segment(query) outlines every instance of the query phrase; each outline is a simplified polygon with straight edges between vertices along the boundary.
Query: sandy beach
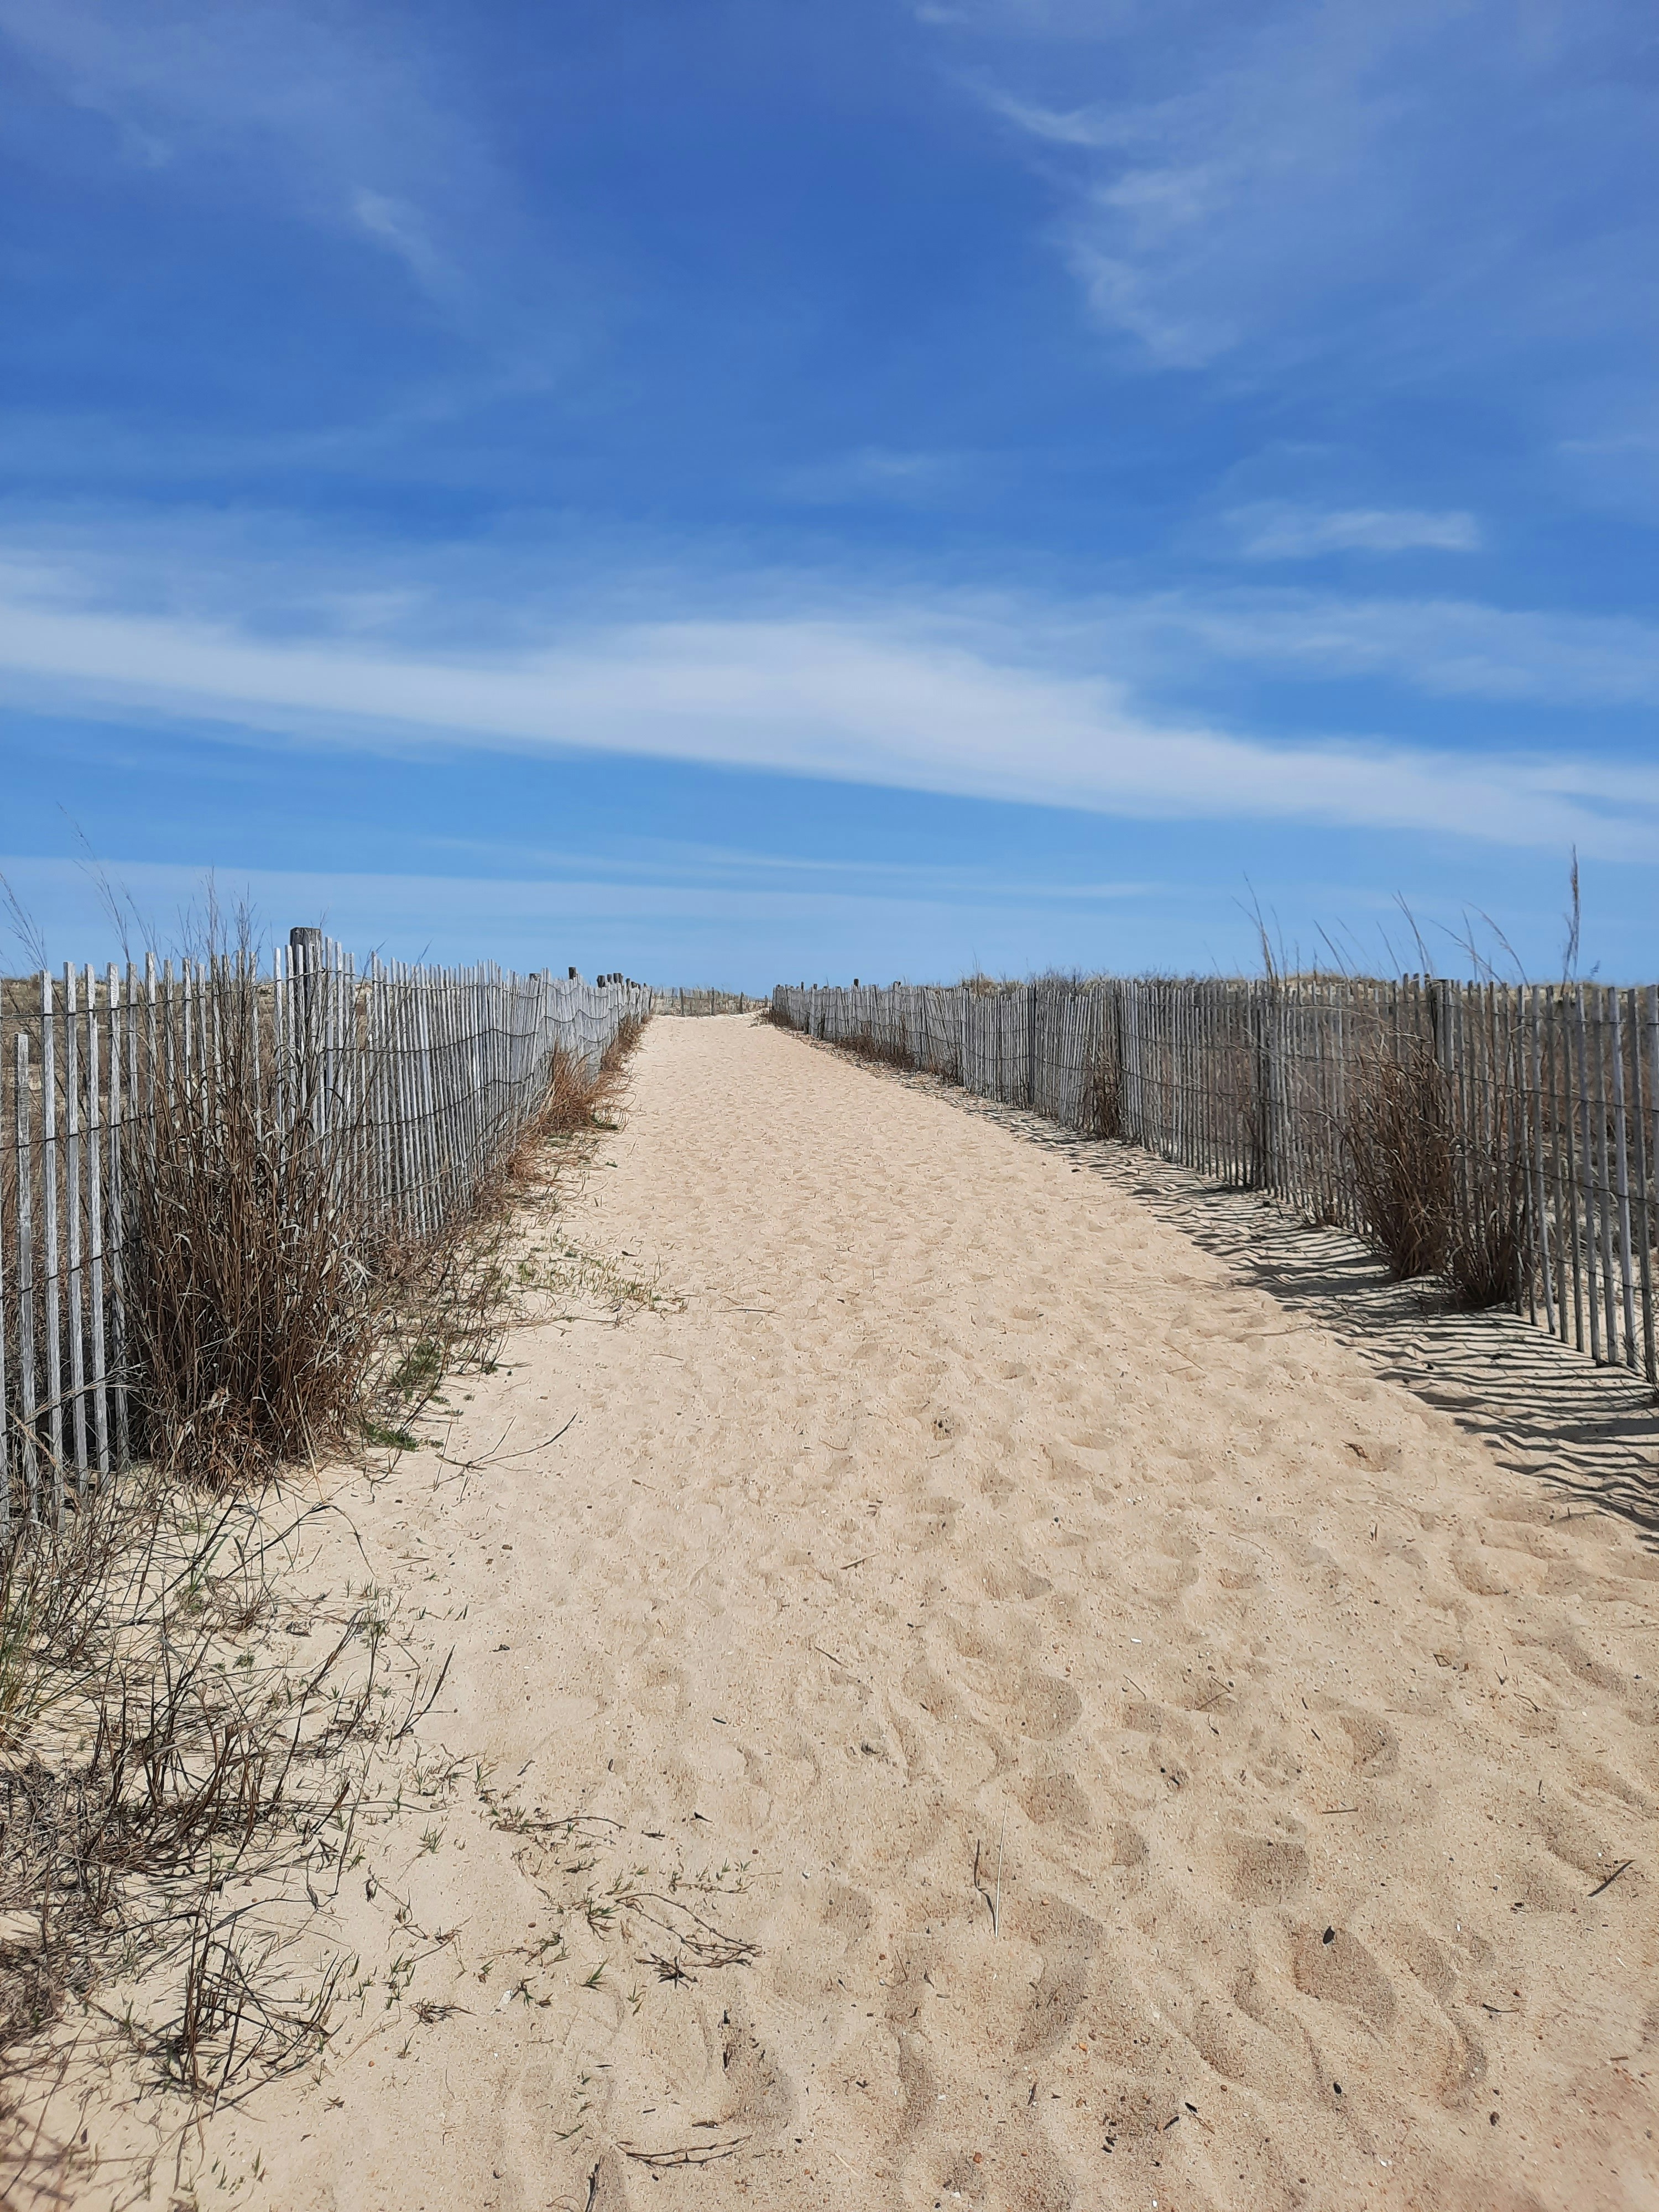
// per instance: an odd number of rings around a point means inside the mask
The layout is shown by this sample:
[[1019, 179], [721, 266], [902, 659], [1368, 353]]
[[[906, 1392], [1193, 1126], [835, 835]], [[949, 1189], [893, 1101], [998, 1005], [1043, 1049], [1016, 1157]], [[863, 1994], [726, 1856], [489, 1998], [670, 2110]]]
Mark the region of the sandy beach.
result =
[[1464, 1430], [1066, 1152], [1042, 1148], [961, 1104], [745, 1019], [657, 1021], [638, 1053], [628, 1106], [556, 1224], [588, 1274], [510, 1338], [500, 1370], [452, 1391], [453, 1425], [381, 1479], [341, 1478], [350, 1522], [316, 1572], [372, 1577], [395, 1595], [426, 1658], [455, 1657], [420, 1737], [428, 1795], [357, 1838], [363, 1852], [305, 1939], [355, 1950], [362, 1966], [325, 2061], [206, 2125], [192, 2202], [311, 2208], [981, 2208], [981, 2212], [1390, 2206], [1583, 2209], [1659, 2203], [1653, 1806], [1659, 1790], [1659, 1556], [1629, 1523], [1503, 1468]]

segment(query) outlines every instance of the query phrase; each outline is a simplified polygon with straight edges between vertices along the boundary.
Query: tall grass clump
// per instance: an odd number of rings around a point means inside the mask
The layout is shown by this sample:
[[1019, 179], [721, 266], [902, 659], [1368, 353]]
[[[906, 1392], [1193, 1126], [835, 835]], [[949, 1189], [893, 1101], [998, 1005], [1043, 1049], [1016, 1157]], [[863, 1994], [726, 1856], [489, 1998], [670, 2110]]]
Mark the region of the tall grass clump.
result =
[[210, 1486], [255, 1479], [338, 1443], [352, 1427], [374, 1352], [390, 1240], [377, 1223], [367, 1175], [371, 1154], [362, 1106], [326, 1086], [321, 1051], [303, 1045], [283, 1059], [273, 1054], [257, 979], [244, 969], [216, 994], [213, 1047], [188, 1066], [179, 1055], [157, 1069], [153, 1128], [137, 1147], [126, 1190], [126, 1286], [142, 1447], [167, 1473]]
[[1103, 1049], [1092, 1059], [1085, 1073], [1080, 1126], [1085, 1133], [1111, 1141], [1121, 1139], [1123, 1133], [1121, 1060], [1117, 1050], [1109, 1047]]
[[261, 1479], [368, 1434], [396, 1437], [454, 1361], [478, 1356], [498, 1303], [491, 1243], [477, 1233], [505, 1219], [543, 1146], [590, 1128], [618, 1086], [641, 1024], [628, 1019], [596, 1063], [556, 1047], [549, 1054], [536, 1097], [495, 1103], [489, 1126], [471, 1125], [454, 1150], [431, 1116], [411, 1122], [398, 1044], [378, 1038], [368, 994], [336, 975], [309, 998], [302, 975], [277, 1026], [271, 990], [245, 952], [204, 963], [214, 978], [192, 1039], [165, 1030], [148, 1056], [146, 1112], [124, 1176], [125, 1296], [136, 1448], [167, 1474], [213, 1490]]
[[511, 1165], [515, 1180], [521, 1177], [540, 1148], [550, 1140], [567, 1139], [603, 1125], [602, 1111], [615, 1103], [625, 1079], [627, 1065], [645, 1026], [640, 1018], [630, 1015], [619, 1022], [615, 1036], [592, 1067], [562, 1048], [556, 1048], [550, 1055], [545, 1091], [539, 1104], [528, 1118], [513, 1153]]
[[906, 1043], [896, 1038], [881, 1036], [874, 1030], [867, 1027], [848, 1036], [843, 1042], [843, 1048], [863, 1060], [905, 1071], [912, 1070], [916, 1064], [914, 1054]]
[[1405, 1279], [1438, 1273], [1444, 1265], [1450, 1245], [1454, 1195], [1451, 1097], [1447, 1079], [1428, 1041], [1415, 1038], [1365, 1053], [1354, 1064], [1345, 1138], [1362, 1231], [1396, 1278]]
[[1522, 1094], [1515, 1082], [1498, 1082], [1476, 1095], [1464, 1096], [1441, 1064], [1431, 1040], [1417, 1036], [1362, 1054], [1356, 1063], [1344, 1139], [1363, 1233], [1399, 1279], [1439, 1276], [1456, 1304], [1473, 1310], [1515, 1304], [1524, 1284], [1528, 1249]]
[[1478, 1310], [1519, 1304], [1534, 1266], [1534, 1249], [1527, 1177], [1528, 1138], [1524, 1087], [1513, 1063], [1495, 1069], [1495, 1079], [1462, 1097], [1457, 1115], [1453, 1224], [1443, 1271], [1455, 1301], [1467, 1309]]

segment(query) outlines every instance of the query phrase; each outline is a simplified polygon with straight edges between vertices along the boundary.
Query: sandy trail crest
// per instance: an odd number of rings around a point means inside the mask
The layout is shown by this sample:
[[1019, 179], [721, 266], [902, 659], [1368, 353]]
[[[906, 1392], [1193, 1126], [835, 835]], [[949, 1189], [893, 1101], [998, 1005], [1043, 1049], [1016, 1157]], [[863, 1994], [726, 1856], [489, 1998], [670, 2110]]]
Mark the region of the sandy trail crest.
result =
[[[629, 1114], [566, 1217], [572, 1236], [678, 1296], [615, 1327], [580, 1320], [527, 1329], [460, 1413], [451, 1455], [564, 1437], [428, 1495], [417, 1455], [352, 1510], [376, 1574], [416, 1595], [457, 1656], [428, 1741], [489, 1762], [494, 1809], [471, 1796], [378, 1832], [369, 1869], [427, 1936], [413, 1979], [343, 2028], [319, 2078], [215, 2122], [210, 2148], [228, 2174], [263, 2162], [243, 2201], [301, 2206], [936, 2208], [1634, 2207], [1656, 2202], [1654, 1808], [1659, 1791], [1659, 1560], [1627, 1526], [1499, 1469], [1480, 1445], [1105, 1183], [983, 1119], [745, 1020], [658, 1022], [641, 1048]], [[366, 1904], [340, 1926], [371, 1955]]]

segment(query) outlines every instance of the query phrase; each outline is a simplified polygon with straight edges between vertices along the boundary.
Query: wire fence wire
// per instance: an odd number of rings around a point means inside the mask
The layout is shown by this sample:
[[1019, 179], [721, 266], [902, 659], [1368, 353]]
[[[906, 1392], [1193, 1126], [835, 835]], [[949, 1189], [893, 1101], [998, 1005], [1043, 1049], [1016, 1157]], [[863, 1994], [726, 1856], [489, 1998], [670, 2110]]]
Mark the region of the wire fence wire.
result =
[[1400, 1274], [1443, 1274], [1463, 1304], [1511, 1306], [1600, 1363], [1626, 1367], [1658, 1385], [1654, 1286], [1659, 1270], [1659, 987], [1470, 985], [1422, 976], [1400, 979], [1043, 979], [1019, 986], [777, 988], [773, 1018], [788, 1026], [900, 1066], [915, 1066], [1078, 1130], [1139, 1145], [1230, 1186], [1261, 1188], [1321, 1223], [1347, 1228], [1384, 1253]]
[[21, 1517], [61, 1515], [66, 1495], [126, 1465], [137, 1445], [137, 1358], [128, 1286], [145, 1255], [132, 1244], [134, 1228], [155, 1218], [141, 1202], [166, 1134], [185, 1119], [209, 1147], [235, 1123], [258, 1130], [264, 1160], [302, 1158], [312, 1177], [350, 1195], [356, 1218], [382, 1240], [428, 1241], [460, 1219], [513, 1151], [546, 1097], [556, 1052], [591, 1069], [625, 1022], [649, 1015], [651, 992], [615, 975], [598, 984], [485, 966], [450, 970], [370, 960], [364, 969], [319, 931], [296, 930], [264, 971], [250, 954], [64, 970], [0, 985], [0, 1533]]

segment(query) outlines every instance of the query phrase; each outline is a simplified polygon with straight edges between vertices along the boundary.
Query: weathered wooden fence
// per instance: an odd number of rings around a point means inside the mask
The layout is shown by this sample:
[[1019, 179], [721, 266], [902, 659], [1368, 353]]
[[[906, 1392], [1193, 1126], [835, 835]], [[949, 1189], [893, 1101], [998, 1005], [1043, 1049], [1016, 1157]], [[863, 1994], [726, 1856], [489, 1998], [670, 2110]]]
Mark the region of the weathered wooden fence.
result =
[[319, 931], [301, 930], [272, 955], [268, 975], [243, 956], [64, 971], [0, 986], [0, 1525], [61, 1505], [65, 1491], [125, 1463], [133, 1442], [126, 1297], [130, 1196], [154, 1153], [158, 1116], [186, 1093], [208, 1109], [230, 1079], [255, 1090], [255, 1114], [272, 1115], [339, 1169], [384, 1234], [428, 1238], [461, 1216], [514, 1146], [545, 1094], [556, 1048], [591, 1066], [626, 1020], [648, 1015], [651, 994], [632, 983], [509, 974], [492, 966], [447, 970], [370, 961], [362, 969]]
[[653, 1008], [655, 1012], [672, 1016], [705, 1016], [734, 1014], [762, 1011], [768, 1002], [764, 1000], [713, 988], [677, 988], [656, 990], [653, 995]]
[[1226, 1183], [1262, 1188], [1321, 1220], [1376, 1237], [1364, 1157], [1376, 1144], [1378, 1084], [1425, 1068], [1449, 1219], [1514, 1253], [1508, 1293], [1522, 1311], [1598, 1361], [1638, 1370], [1656, 1384], [1655, 1280], [1659, 1273], [1659, 989], [1574, 985], [1514, 988], [1412, 977], [1401, 980], [1048, 980], [1009, 987], [779, 988], [773, 996], [778, 1018], [808, 1033], [942, 1075], [978, 1094], [1026, 1107], [1073, 1128], [1139, 1144]]

